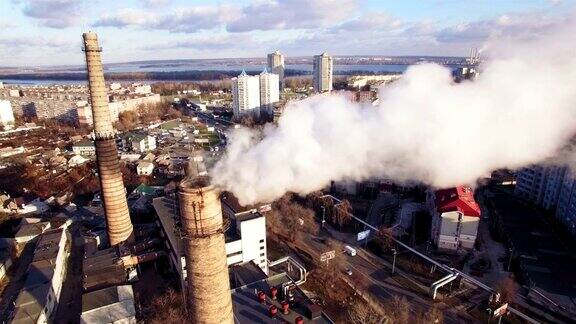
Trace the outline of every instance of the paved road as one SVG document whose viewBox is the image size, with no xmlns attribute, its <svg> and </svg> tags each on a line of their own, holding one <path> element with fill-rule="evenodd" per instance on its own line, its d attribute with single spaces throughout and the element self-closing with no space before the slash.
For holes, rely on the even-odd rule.
<svg viewBox="0 0 576 324">
<path fill-rule="evenodd" d="M 459 309 L 441 302 L 434 302 L 428 296 L 426 287 L 411 279 L 411 276 L 400 269 L 396 268 L 393 276 L 391 272 L 392 265 L 387 261 L 355 245 L 354 235 L 339 232 L 327 226 L 327 230 L 331 233 L 333 237 L 345 244 L 354 245 L 358 252 L 356 256 L 352 257 L 342 251 L 335 251 L 343 257 L 342 272 L 347 268 L 353 270 L 349 280 L 359 290 L 367 293 L 380 300 L 390 299 L 394 296 L 403 297 L 410 303 L 410 311 L 414 315 L 420 312 L 425 312 L 435 306 L 444 311 L 445 323 L 460 323 L 464 322 L 471 323 L 477 321 L 466 314 L 465 310 Z M 318 255 L 331 249 L 322 243 L 320 239 L 303 233 L 301 242 Z"/>
</svg>

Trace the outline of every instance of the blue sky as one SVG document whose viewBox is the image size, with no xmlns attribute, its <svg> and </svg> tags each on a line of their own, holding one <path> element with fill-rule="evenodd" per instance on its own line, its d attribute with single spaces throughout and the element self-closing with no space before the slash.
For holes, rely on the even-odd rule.
<svg viewBox="0 0 576 324">
<path fill-rule="evenodd" d="M 287 55 L 297 56 L 312 55 L 325 50 L 336 55 L 466 55 L 471 47 L 480 47 L 483 41 L 500 33 L 521 30 L 535 33 L 552 20 L 572 13 L 576 0 L 331 0 L 251 0 L 229 1 L 139 0 L 0 0 L 0 66 L 24 66 L 82 64 L 81 33 L 90 29 L 99 33 L 104 50 L 104 60 L 109 63 L 140 60 L 239 57 L 260 57 L 277 48 Z"/>
</svg>

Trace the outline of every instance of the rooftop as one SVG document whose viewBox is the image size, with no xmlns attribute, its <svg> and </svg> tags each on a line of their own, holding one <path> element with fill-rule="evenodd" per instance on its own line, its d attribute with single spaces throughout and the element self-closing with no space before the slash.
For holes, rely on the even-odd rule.
<svg viewBox="0 0 576 324">
<path fill-rule="evenodd" d="M 439 212 L 443 212 L 458 211 L 467 216 L 472 216 L 479 217 L 481 213 L 480 207 L 475 201 L 473 192 L 470 187 L 462 186 L 440 190 L 435 193 L 435 203 Z"/>
<path fill-rule="evenodd" d="M 232 290 L 232 298 L 235 321 L 238 323 L 295 323 L 296 317 L 301 316 L 306 323 L 333 323 L 321 310 L 318 305 L 313 304 L 311 300 L 294 284 L 288 275 L 282 273 Z M 292 296 L 288 314 L 283 314 L 280 302 L 284 299 L 286 294 L 283 293 L 283 286 Z M 278 296 L 277 300 L 273 300 L 270 296 L 270 289 L 275 286 L 278 290 Z M 257 291 L 262 291 L 266 293 L 265 303 L 260 303 L 257 297 Z M 273 317 L 269 316 L 269 309 L 272 305 L 276 306 L 278 310 L 277 316 Z"/>
</svg>

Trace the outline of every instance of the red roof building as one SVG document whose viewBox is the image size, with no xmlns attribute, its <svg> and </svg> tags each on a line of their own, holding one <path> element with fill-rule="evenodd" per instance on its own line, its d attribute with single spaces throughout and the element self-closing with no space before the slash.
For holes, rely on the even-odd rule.
<svg viewBox="0 0 576 324">
<path fill-rule="evenodd" d="M 462 186 L 440 190 L 435 192 L 435 204 L 439 213 L 454 211 L 458 211 L 467 216 L 471 216 L 480 217 L 481 213 L 480 207 L 475 201 L 472 189 L 470 187 Z"/>
<path fill-rule="evenodd" d="M 449 250 L 472 249 L 475 243 L 481 212 L 480 206 L 476 203 L 472 189 L 466 186 L 457 187 L 430 192 L 427 199 L 427 203 L 432 217 L 432 228 L 431 237 L 439 249 L 444 250 Z"/>
</svg>

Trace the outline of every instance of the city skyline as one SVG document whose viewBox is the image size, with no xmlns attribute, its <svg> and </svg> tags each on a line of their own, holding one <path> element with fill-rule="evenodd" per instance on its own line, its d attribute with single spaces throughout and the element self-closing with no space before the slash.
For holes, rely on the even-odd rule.
<svg viewBox="0 0 576 324">
<path fill-rule="evenodd" d="M 530 0 L 520 3 L 513 1 L 501 1 L 495 4 L 484 1 L 455 3 L 451 1 L 418 1 L 393 2 L 348 0 L 336 3 L 332 0 L 315 1 L 311 6 L 300 0 L 291 0 L 267 2 L 257 1 L 221 2 L 217 4 L 207 4 L 201 1 L 157 0 L 112 2 L 108 1 L 58 0 L 22 0 L 0 2 L 0 55 L 4 58 L 1 66 L 36 66 L 82 64 L 83 58 L 75 51 L 80 45 L 79 32 L 91 30 L 99 33 L 106 51 L 105 62 L 110 63 L 144 60 L 169 59 L 201 59 L 217 57 L 261 57 L 278 49 L 287 56 L 302 56 L 317 52 L 327 51 L 333 55 L 415 55 L 466 56 L 470 47 L 479 46 L 491 36 L 511 30 L 523 30 L 527 34 L 543 33 L 557 19 L 566 19 L 566 13 L 571 11 L 575 1 Z M 146 44 L 140 41 L 146 36 Z"/>
</svg>

